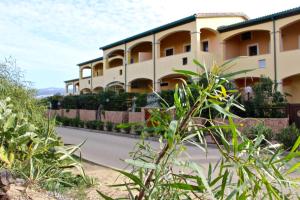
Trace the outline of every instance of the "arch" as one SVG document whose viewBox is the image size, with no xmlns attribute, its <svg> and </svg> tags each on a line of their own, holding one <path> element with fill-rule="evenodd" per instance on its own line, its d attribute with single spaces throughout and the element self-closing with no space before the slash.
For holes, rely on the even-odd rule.
<svg viewBox="0 0 300 200">
<path fill-rule="evenodd" d="M 281 38 L 281 48 L 280 46 L 281 51 L 286 51 L 298 49 L 300 48 L 300 30 L 299 28 L 300 24 L 300 20 L 297 20 L 285 25 L 280 28 Z"/>
<path fill-rule="evenodd" d="M 103 63 L 99 63 L 93 66 L 93 77 L 102 76 L 103 76 Z"/>
<path fill-rule="evenodd" d="M 159 39 L 160 47 L 160 57 L 164 57 L 178 54 L 182 53 L 189 52 L 191 48 L 191 35 L 190 31 L 177 31 L 168 34 Z M 186 49 L 186 46 L 190 46 L 188 47 Z"/>
<path fill-rule="evenodd" d="M 96 86 L 93 90 L 93 93 L 97 93 L 95 94 L 99 93 L 104 90 L 103 87 L 99 86 L 97 88 Z"/>
<path fill-rule="evenodd" d="M 300 92 L 299 94 L 300 88 L 300 73 L 298 74 L 297 74 L 287 77 L 282 80 L 282 89 L 283 93 L 287 94 L 287 101 L 290 103 L 294 103 L 299 104 L 300 102 Z"/>
<path fill-rule="evenodd" d="M 113 50 L 108 53 L 107 52 L 106 58 L 111 58 L 117 56 L 125 57 L 124 56 L 124 49 L 117 49 Z"/>
<path fill-rule="evenodd" d="M 217 52 L 218 50 L 218 43 L 217 34 L 218 34 L 216 30 L 209 28 L 201 28 L 200 31 L 200 43 L 201 51 L 206 52 Z"/>
<path fill-rule="evenodd" d="M 236 57 L 245 56 L 254 56 L 258 55 L 269 54 L 270 52 L 270 43 L 271 39 L 269 30 L 250 30 L 248 31 L 244 31 L 233 35 L 225 39 L 225 60 L 231 59 Z"/>
<path fill-rule="evenodd" d="M 123 66 L 123 58 L 120 57 L 120 56 L 116 56 L 118 57 L 115 57 L 109 60 L 108 63 L 107 67 L 108 69 L 111 68 L 122 66 Z"/>
<path fill-rule="evenodd" d="M 88 94 L 92 93 L 91 89 L 87 88 L 84 88 L 80 90 L 80 93 L 83 94 Z"/>
<path fill-rule="evenodd" d="M 144 61 L 151 60 L 152 58 L 152 42 L 148 41 L 145 41 L 138 43 L 132 46 L 128 49 L 129 53 L 129 60 L 130 64 L 134 63 L 138 63 Z"/>
<path fill-rule="evenodd" d="M 77 93 L 79 92 L 79 82 L 75 83 L 74 87 L 75 85 L 74 92 Z"/>
<path fill-rule="evenodd" d="M 92 75 L 92 70 L 91 66 L 83 66 L 85 67 L 81 67 L 80 70 L 80 78 L 84 78 L 89 77 Z"/>
<path fill-rule="evenodd" d="M 225 41 L 229 39 L 238 35 L 240 35 L 247 32 L 255 32 L 259 31 L 268 32 L 270 33 L 270 30 L 266 29 L 250 29 L 252 30 L 247 30 L 235 33 L 226 37 L 227 38 L 223 38 L 224 42 Z"/>
<path fill-rule="evenodd" d="M 74 88 L 73 83 L 70 83 L 66 85 L 66 89 L 67 89 L 66 93 L 69 94 L 71 93 L 72 95 L 74 91 Z"/>
<path fill-rule="evenodd" d="M 118 92 L 123 92 L 125 91 L 124 84 L 124 83 L 117 81 L 113 81 L 115 82 L 112 82 L 108 84 L 107 83 L 106 90 L 109 90 L 114 91 L 120 93 Z"/>
<path fill-rule="evenodd" d="M 237 78 L 232 81 L 235 86 L 236 89 L 240 92 L 242 97 L 246 100 L 248 100 L 253 97 L 254 93 L 253 95 L 252 89 L 254 85 L 260 81 L 260 77 L 252 77 L 248 76 L 250 77 L 243 77 Z"/>
<path fill-rule="evenodd" d="M 136 93 L 150 93 L 154 90 L 152 88 L 153 86 L 153 81 L 151 79 L 143 78 L 137 78 L 139 79 L 135 79 L 129 82 L 129 92 Z"/>
<path fill-rule="evenodd" d="M 185 75 L 177 74 L 169 74 L 164 76 L 159 79 L 160 89 L 161 91 L 170 90 L 174 90 L 177 83 L 179 87 L 182 85 L 182 80 L 180 79 L 184 79 L 187 80 L 187 77 L 183 76 Z"/>
</svg>

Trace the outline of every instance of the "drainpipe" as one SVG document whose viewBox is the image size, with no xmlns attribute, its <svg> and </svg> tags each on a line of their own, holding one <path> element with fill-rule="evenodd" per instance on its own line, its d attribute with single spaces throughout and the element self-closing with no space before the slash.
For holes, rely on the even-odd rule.
<svg viewBox="0 0 300 200">
<path fill-rule="evenodd" d="M 278 84 L 277 79 L 277 53 L 276 46 L 277 48 L 276 43 L 276 25 L 275 20 L 276 19 L 272 18 L 273 24 L 273 33 L 274 49 L 274 80 L 275 84 L 274 86 L 274 90 L 277 91 Z"/>
<path fill-rule="evenodd" d="M 91 91 L 93 94 L 93 67 L 92 62 L 90 66 L 91 66 L 91 85 L 90 83 L 91 87 Z"/>
<path fill-rule="evenodd" d="M 125 81 L 124 86 L 125 84 L 125 92 L 127 92 L 127 55 L 128 57 L 127 52 L 127 43 L 125 43 L 124 57 L 125 67 L 124 73 Z"/>
<path fill-rule="evenodd" d="M 152 55 L 153 59 L 153 84 L 154 88 L 153 86 L 154 91 L 156 91 L 156 46 L 155 39 L 156 41 L 155 36 L 155 32 L 153 35 L 153 42 L 152 46 L 153 50 L 152 53 L 153 51 L 153 57 Z"/>
</svg>

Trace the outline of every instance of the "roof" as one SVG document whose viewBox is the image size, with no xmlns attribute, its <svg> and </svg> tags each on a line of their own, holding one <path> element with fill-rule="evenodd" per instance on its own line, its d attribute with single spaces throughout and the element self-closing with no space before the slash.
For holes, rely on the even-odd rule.
<svg viewBox="0 0 300 200">
<path fill-rule="evenodd" d="M 228 12 L 224 13 L 200 13 L 196 14 L 197 18 L 207 18 L 222 17 L 240 17 L 246 20 L 249 20 L 249 18 L 246 14 L 239 12 Z"/>
<path fill-rule="evenodd" d="M 79 81 L 78 77 L 77 79 L 73 79 L 64 81 L 66 83 L 70 82 Z"/>
<path fill-rule="evenodd" d="M 101 50 L 105 50 L 113 47 L 127 43 L 137 39 L 151 35 L 165 30 L 191 22 L 196 20 L 196 18 L 200 18 L 219 17 L 229 17 L 236 16 L 244 18 L 246 20 L 250 19 L 244 14 L 242 13 L 198 13 L 178 20 L 164 25 L 158 27 L 141 33 L 127 38 L 113 43 L 109 44 L 105 46 L 100 47 Z"/>
<path fill-rule="evenodd" d="M 168 29 L 181 25 L 194 21 L 196 19 L 196 15 L 192 15 L 187 17 L 161 26 L 147 31 L 141 33 L 127 38 L 110 44 L 102 47 L 100 47 L 100 49 L 105 50 L 116 46 L 130 42 L 137 39 L 151 35 Z"/>
<path fill-rule="evenodd" d="M 103 60 L 103 57 L 100 57 L 95 59 L 89 60 L 78 64 L 76 65 L 80 66 L 92 63 L 94 62 Z"/>
<path fill-rule="evenodd" d="M 287 17 L 295 15 L 300 14 L 300 7 L 296 7 L 296 8 L 291 9 L 268 15 L 252 19 L 242 22 L 236 23 L 231 25 L 219 27 L 218 30 L 220 33 L 225 32 L 241 28 L 259 24 Z"/>
</svg>

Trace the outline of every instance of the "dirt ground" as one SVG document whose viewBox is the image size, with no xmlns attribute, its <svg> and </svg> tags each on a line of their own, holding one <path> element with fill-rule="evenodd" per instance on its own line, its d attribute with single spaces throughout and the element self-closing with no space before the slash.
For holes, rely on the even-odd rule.
<svg viewBox="0 0 300 200">
<path fill-rule="evenodd" d="M 97 185 L 85 191 L 86 195 L 84 199 L 90 200 L 101 199 L 99 194 L 97 193 L 97 189 L 106 195 L 114 198 L 125 197 L 127 193 L 124 187 L 122 190 L 118 188 L 110 187 L 108 186 L 111 185 L 116 184 L 120 184 L 124 183 L 124 177 L 122 176 L 117 172 L 109 168 L 104 167 L 85 162 L 83 165 L 86 173 L 89 176 L 97 179 Z"/>
</svg>

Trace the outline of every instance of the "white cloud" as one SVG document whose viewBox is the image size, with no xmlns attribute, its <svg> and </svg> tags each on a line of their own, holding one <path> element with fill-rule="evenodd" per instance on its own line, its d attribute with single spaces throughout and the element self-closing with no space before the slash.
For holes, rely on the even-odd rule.
<svg viewBox="0 0 300 200">
<path fill-rule="evenodd" d="M 27 77 L 31 80 L 35 82 L 37 87 L 43 87 L 54 86 L 63 87 L 63 80 L 78 77 L 78 72 L 77 63 L 98 57 L 102 54 L 98 49 L 99 47 L 171 21 L 185 17 L 198 12 L 226 12 L 231 11 L 244 12 L 250 16 L 255 17 L 294 7 L 298 5 L 298 0 L 276 0 L 272 0 L 272 8 L 269 0 L 226 0 L 212 0 L 208 1 L 200 0 L 112 0 L 63 0 L 26 0 L 22 1 L 14 0 L 2 0 L 0 3 L 0 53 L 1 57 L 14 56 L 17 60 L 20 66 L 27 71 Z"/>
</svg>

